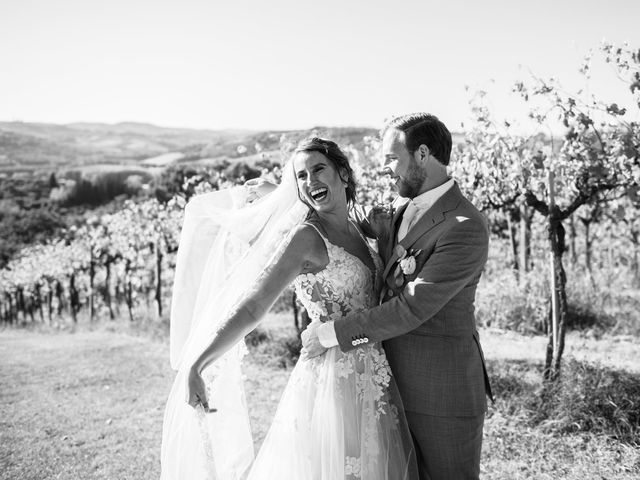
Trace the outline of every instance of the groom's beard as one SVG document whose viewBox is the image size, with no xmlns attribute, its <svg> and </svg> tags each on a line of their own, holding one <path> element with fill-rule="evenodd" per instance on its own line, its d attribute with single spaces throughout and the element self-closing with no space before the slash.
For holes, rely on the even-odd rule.
<svg viewBox="0 0 640 480">
<path fill-rule="evenodd" d="M 417 163 L 414 163 L 409 166 L 404 178 L 399 178 L 397 184 L 399 196 L 407 198 L 415 198 L 419 193 L 427 177 L 427 173 L 425 169 L 421 168 Z"/>
</svg>

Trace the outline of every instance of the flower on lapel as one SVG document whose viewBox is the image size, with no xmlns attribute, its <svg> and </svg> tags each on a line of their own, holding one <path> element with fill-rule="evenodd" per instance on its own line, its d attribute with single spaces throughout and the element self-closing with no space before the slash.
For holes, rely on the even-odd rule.
<svg viewBox="0 0 640 480">
<path fill-rule="evenodd" d="M 400 267 L 404 275 L 410 275 L 415 272 L 416 265 L 416 261 L 414 256 L 409 256 L 400 260 Z"/>
<path fill-rule="evenodd" d="M 411 249 L 408 251 L 401 245 L 397 245 L 395 248 L 395 252 L 398 257 L 398 264 L 394 272 L 396 286 L 401 287 L 405 280 L 405 277 L 414 273 L 416 268 L 416 257 L 420 254 L 422 250 L 417 250 Z"/>
</svg>

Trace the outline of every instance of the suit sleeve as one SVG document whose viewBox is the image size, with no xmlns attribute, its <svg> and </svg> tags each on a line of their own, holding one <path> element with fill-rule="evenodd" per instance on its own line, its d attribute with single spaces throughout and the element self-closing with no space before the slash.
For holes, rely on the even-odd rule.
<svg viewBox="0 0 640 480">
<path fill-rule="evenodd" d="M 378 342 L 410 332 L 431 318 L 480 273 L 484 267 L 488 253 L 488 231 L 484 222 L 478 218 L 457 217 L 454 224 L 437 241 L 434 250 L 414 280 L 407 283 L 399 295 L 376 307 L 346 317 L 335 322 L 336 333 L 341 350 L 346 351 L 356 348 L 352 342 L 357 339 L 368 338 L 368 342 Z"/>
</svg>

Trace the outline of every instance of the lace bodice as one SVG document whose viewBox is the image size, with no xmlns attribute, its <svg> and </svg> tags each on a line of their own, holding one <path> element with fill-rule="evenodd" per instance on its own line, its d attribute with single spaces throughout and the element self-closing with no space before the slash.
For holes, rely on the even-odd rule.
<svg viewBox="0 0 640 480">
<path fill-rule="evenodd" d="M 380 283 L 379 279 L 382 269 L 382 264 L 379 255 L 367 246 L 375 267 L 375 273 L 356 256 L 348 252 L 342 247 L 333 244 L 320 232 L 316 229 L 324 241 L 327 251 L 329 262 L 325 269 L 317 273 L 301 274 L 295 278 L 294 283 L 296 294 L 307 311 L 311 321 L 326 320 L 336 320 L 349 313 L 377 306 Z"/>
</svg>

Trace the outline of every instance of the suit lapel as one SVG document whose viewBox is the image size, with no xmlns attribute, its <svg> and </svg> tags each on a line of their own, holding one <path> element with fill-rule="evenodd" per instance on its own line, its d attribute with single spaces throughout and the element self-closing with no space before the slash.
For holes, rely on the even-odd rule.
<svg viewBox="0 0 640 480">
<path fill-rule="evenodd" d="M 459 205 L 462 195 L 456 182 L 454 185 L 437 200 L 432 207 L 427 210 L 409 230 L 405 236 L 397 245 L 401 245 L 406 252 L 420 238 L 446 218 L 446 212 L 453 210 Z M 389 257 L 382 278 L 386 278 L 399 256 L 395 247 L 395 241 L 396 237 L 394 233 L 394 241 L 389 243 L 392 245 L 392 251 Z M 396 223 L 401 223 L 398 219 L 394 219 L 394 224 L 395 232 L 397 232 Z M 406 207 L 405 205 L 400 214 L 400 218 Z"/>
</svg>

